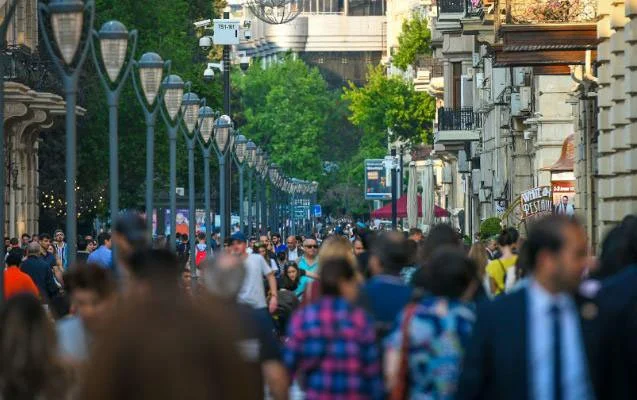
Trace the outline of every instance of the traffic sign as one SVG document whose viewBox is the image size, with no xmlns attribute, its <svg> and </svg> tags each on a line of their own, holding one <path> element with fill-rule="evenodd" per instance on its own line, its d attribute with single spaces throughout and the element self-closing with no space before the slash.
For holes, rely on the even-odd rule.
<svg viewBox="0 0 637 400">
<path fill-rule="evenodd" d="M 315 204 L 317 205 L 313 205 L 312 210 L 312 212 L 313 216 L 317 217 L 321 217 L 322 215 L 322 210 L 321 205 Z"/>
</svg>

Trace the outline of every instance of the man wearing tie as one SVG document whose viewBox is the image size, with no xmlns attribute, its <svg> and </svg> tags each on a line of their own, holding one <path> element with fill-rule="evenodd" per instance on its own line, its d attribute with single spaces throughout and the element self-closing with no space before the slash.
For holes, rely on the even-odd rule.
<svg viewBox="0 0 637 400">
<path fill-rule="evenodd" d="M 572 204 L 569 204 L 569 200 L 568 196 L 562 196 L 561 201 L 559 204 L 554 207 L 554 213 L 557 215 L 573 216 L 575 212 L 574 208 Z"/>
<path fill-rule="evenodd" d="M 520 259 L 528 268 L 531 278 L 529 283 L 525 288 L 486 304 L 479 310 L 472 341 L 467 350 L 459 385 L 458 399 L 585 400 L 593 398 L 578 311 L 572 296 L 578 287 L 586 264 L 587 248 L 585 232 L 578 222 L 562 216 L 537 221 L 531 228 Z"/>
</svg>

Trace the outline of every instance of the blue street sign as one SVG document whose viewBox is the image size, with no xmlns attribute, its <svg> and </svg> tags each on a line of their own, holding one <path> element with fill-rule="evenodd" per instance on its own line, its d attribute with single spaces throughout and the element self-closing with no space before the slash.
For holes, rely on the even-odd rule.
<svg viewBox="0 0 637 400">
<path fill-rule="evenodd" d="M 318 205 L 313 205 L 312 210 L 312 214 L 316 217 L 321 217 L 322 215 L 322 210 L 321 205 L 320 205 L 316 204 Z"/>
</svg>

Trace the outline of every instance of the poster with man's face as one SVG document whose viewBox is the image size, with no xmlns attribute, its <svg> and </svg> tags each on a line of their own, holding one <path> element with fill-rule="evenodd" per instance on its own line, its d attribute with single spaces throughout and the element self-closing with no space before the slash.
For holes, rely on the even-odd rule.
<svg viewBox="0 0 637 400">
<path fill-rule="evenodd" d="M 575 212 L 575 206 L 574 202 L 575 194 L 575 181 L 552 181 L 554 213 L 557 215 L 562 215 L 573 216 Z"/>
</svg>

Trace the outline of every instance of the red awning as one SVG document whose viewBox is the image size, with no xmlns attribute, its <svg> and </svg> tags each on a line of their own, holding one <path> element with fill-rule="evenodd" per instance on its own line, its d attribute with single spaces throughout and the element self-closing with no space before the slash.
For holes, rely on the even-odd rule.
<svg viewBox="0 0 637 400">
<path fill-rule="evenodd" d="M 387 219 L 391 218 L 392 209 L 390 201 L 388 204 L 372 212 L 371 215 L 372 218 Z M 407 196 L 403 196 L 397 200 L 397 218 L 407 218 Z M 448 211 L 436 205 L 435 206 L 435 217 L 439 218 L 443 217 L 447 217 L 450 215 Z M 422 217 L 422 200 L 421 196 L 418 196 L 418 217 Z"/>
</svg>

